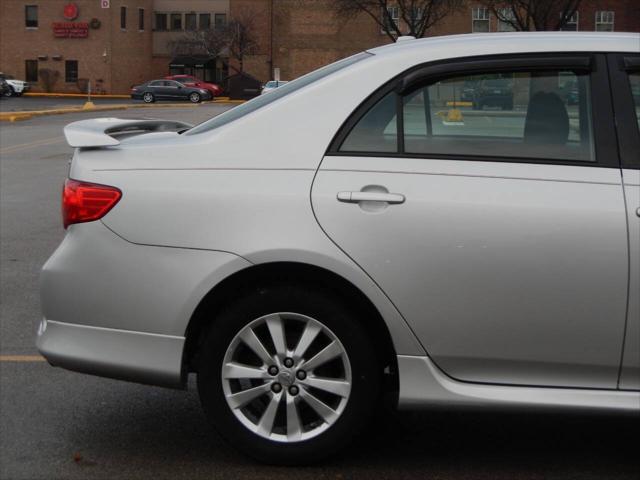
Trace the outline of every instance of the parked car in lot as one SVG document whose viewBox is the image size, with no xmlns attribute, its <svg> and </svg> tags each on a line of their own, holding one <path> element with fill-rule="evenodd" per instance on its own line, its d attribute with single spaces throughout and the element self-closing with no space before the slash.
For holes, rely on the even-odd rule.
<svg viewBox="0 0 640 480">
<path fill-rule="evenodd" d="M 172 100 L 176 101 L 183 100 L 187 100 L 193 103 L 198 103 L 204 100 L 208 100 L 212 99 L 211 93 L 204 88 L 190 87 L 173 80 L 153 80 L 143 84 L 131 88 L 131 98 L 135 100 L 142 100 L 146 103 L 152 103 L 159 100 Z"/>
<path fill-rule="evenodd" d="M 0 78 L 0 97 L 8 96 L 10 92 L 10 87 L 9 85 L 4 79 Z"/>
<path fill-rule="evenodd" d="M 429 38 L 375 48 L 317 70 L 196 126 L 160 120 L 95 119 L 75 122 L 64 128 L 67 141 L 75 149 L 63 195 L 64 240 L 43 267 L 41 282 L 42 321 L 38 330 L 37 347 L 51 364 L 80 372 L 185 389 L 188 374 L 195 373 L 202 405 L 212 424 L 237 448 L 267 463 L 310 463 L 342 449 L 360 432 L 379 423 L 374 413 L 381 396 L 395 398 L 400 408 L 539 409 L 640 414 L 640 135 L 629 82 L 640 74 L 639 34 L 520 32 Z M 459 97 L 453 85 L 472 84 L 495 73 L 515 76 L 530 87 L 521 93 L 523 109 L 516 112 L 456 110 L 459 118 L 450 122 L 441 109 Z M 570 112 L 556 90 L 559 72 L 577 84 L 579 100 Z"/>
<path fill-rule="evenodd" d="M 261 95 L 268 93 L 288 83 L 288 81 L 273 80 L 266 83 L 263 87 L 261 91 Z"/>
<path fill-rule="evenodd" d="M 499 107 L 504 110 L 513 110 L 513 83 L 511 79 L 502 78 L 482 80 L 474 91 L 473 109 L 482 110 L 485 106 L 492 107 Z"/>
<path fill-rule="evenodd" d="M 0 79 L 4 80 L 7 84 L 9 88 L 2 94 L 5 96 L 20 96 L 25 93 L 30 89 L 30 85 L 26 82 L 21 80 L 16 79 L 11 75 L 0 73 Z"/>
<path fill-rule="evenodd" d="M 218 85 L 213 83 L 207 82 L 201 80 L 196 77 L 189 75 L 172 75 L 165 77 L 165 79 L 174 80 L 191 87 L 195 87 L 207 90 L 211 93 L 212 98 L 214 98 L 222 95 L 223 91 L 222 87 Z"/>
</svg>

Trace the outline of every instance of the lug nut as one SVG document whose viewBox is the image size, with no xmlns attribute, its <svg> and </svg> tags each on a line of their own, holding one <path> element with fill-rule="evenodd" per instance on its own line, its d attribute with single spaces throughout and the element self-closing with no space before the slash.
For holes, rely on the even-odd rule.
<svg viewBox="0 0 640 480">
<path fill-rule="evenodd" d="M 296 374 L 296 377 L 300 380 L 304 380 L 307 376 L 306 372 L 303 370 L 298 370 Z"/>
<path fill-rule="evenodd" d="M 268 373 L 272 376 L 276 376 L 278 373 L 279 372 L 277 367 L 275 366 L 270 366 L 268 369 Z"/>
<path fill-rule="evenodd" d="M 294 362 L 292 358 L 287 357 L 284 361 L 284 366 L 288 368 L 291 368 L 294 364 Z"/>
<path fill-rule="evenodd" d="M 282 389 L 282 387 L 280 383 L 274 383 L 271 388 L 274 393 L 279 393 Z"/>
<path fill-rule="evenodd" d="M 289 393 L 294 396 L 298 394 L 299 393 L 299 389 L 297 386 L 293 385 L 289 387 Z"/>
</svg>

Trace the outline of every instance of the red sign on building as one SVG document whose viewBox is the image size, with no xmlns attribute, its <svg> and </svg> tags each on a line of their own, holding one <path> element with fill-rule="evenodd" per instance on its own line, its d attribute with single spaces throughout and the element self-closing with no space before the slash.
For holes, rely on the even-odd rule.
<svg viewBox="0 0 640 480">
<path fill-rule="evenodd" d="M 53 28 L 54 37 L 59 38 L 88 38 L 89 24 L 86 22 L 55 22 L 52 24 Z"/>
<path fill-rule="evenodd" d="M 78 17 L 79 13 L 79 9 L 76 3 L 70 3 L 64 6 L 64 8 L 63 15 L 65 19 L 70 21 L 74 20 Z"/>
<path fill-rule="evenodd" d="M 79 14 L 79 7 L 74 3 L 69 3 L 64 6 L 63 16 L 68 22 L 53 22 L 52 26 L 53 28 L 54 37 L 59 38 L 88 38 L 89 23 L 85 22 L 71 22 L 71 20 L 75 20 Z"/>
</svg>

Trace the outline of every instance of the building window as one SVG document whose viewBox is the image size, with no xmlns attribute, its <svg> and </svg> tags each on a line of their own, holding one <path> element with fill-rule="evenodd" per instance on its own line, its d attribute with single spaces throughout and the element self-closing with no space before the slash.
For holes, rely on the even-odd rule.
<svg viewBox="0 0 640 480">
<path fill-rule="evenodd" d="M 472 8 L 472 32 L 489 32 L 490 28 L 489 14 L 489 10 L 486 8 L 479 7 L 481 8 Z"/>
<path fill-rule="evenodd" d="M 38 82 L 38 60 L 25 60 L 25 80 L 28 82 Z"/>
<path fill-rule="evenodd" d="M 145 27 L 144 15 L 145 11 L 143 8 L 139 8 L 138 11 L 139 15 L 138 16 L 138 27 L 139 31 L 144 31 Z"/>
<path fill-rule="evenodd" d="M 567 21 L 563 27 L 562 26 L 560 30 L 565 31 L 578 31 L 578 24 L 579 12 L 576 11 Z"/>
<path fill-rule="evenodd" d="M 423 8 L 419 7 L 413 7 L 410 12 L 411 16 L 410 18 L 414 24 L 414 25 L 419 23 L 422 21 L 423 15 Z"/>
<path fill-rule="evenodd" d="M 211 14 L 200 14 L 199 19 L 199 29 L 202 30 L 206 30 L 210 29 L 211 25 Z"/>
<path fill-rule="evenodd" d="M 178 13 L 172 13 L 170 17 L 170 24 L 171 30 L 182 30 L 182 14 Z"/>
<path fill-rule="evenodd" d="M 25 26 L 28 28 L 38 28 L 38 5 L 25 5 Z"/>
<path fill-rule="evenodd" d="M 165 13 L 156 13 L 155 16 L 155 30 L 160 31 L 166 31 L 167 29 L 167 14 Z"/>
<path fill-rule="evenodd" d="M 66 60 L 65 63 L 65 82 L 69 83 L 73 83 L 77 82 L 78 78 L 78 61 L 72 60 Z"/>
<path fill-rule="evenodd" d="M 122 6 L 120 10 L 120 28 L 122 29 L 126 29 L 127 17 L 127 7 L 123 6 Z"/>
<path fill-rule="evenodd" d="M 515 16 L 513 10 L 510 8 L 503 8 L 499 10 L 498 25 L 498 31 L 501 32 L 515 31 L 515 27 L 512 25 L 515 21 Z"/>
<path fill-rule="evenodd" d="M 614 31 L 614 11 L 597 11 L 595 19 L 595 31 Z"/>
<path fill-rule="evenodd" d="M 382 13 L 383 14 L 384 24 L 385 28 L 382 33 L 385 33 L 385 30 L 393 31 L 399 26 L 399 7 L 395 6 L 389 6 L 385 8 L 387 9 L 388 15 L 384 15 L 384 9 Z"/>
<path fill-rule="evenodd" d="M 193 31 L 197 29 L 197 15 L 194 13 L 189 13 L 185 14 L 185 29 L 191 31 Z"/>
<path fill-rule="evenodd" d="M 214 19 L 214 24 L 216 29 L 220 29 L 224 27 L 226 24 L 226 14 L 215 14 Z"/>
</svg>

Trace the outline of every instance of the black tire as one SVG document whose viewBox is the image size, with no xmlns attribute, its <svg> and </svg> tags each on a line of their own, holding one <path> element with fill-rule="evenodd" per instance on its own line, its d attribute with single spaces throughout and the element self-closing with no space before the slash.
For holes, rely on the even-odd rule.
<svg viewBox="0 0 640 480">
<path fill-rule="evenodd" d="M 155 96 L 150 92 L 146 92 L 142 95 L 142 99 L 144 103 L 154 103 L 155 101 Z"/>
<path fill-rule="evenodd" d="M 5 91 L 4 96 L 6 97 L 10 97 L 15 96 L 15 92 L 13 88 L 14 87 L 9 86 L 7 91 Z"/>
<path fill-rule="evenodd" d="M 265 463 L 285 465 L 296 465 L 314 463 L 343 449 L 366 425 L 379 403 L 382 373 L 380 360 L 376 356 L 373 344 L 367 331 L 358 320 L 358 313 L 352 311 L 336 296 L 328 292 L 289 285 L 280 284 L 248 290 L 220 312 L 205 335 L 198 357 L 198 388 L 202 405 L 209 420 L 217 431 L 236 448 L 247 455 Z M 274 312 L 291 312 L 303 314 L 321 322 L 336 335 L 346 350 L 351 365 L 352 383 L 350 395 L 344 410 L 334 424 L 316 436 L 304 441 L 290 443 L 273 441 L 255 434 L 238 420 L 227 403 L 222 386 L 221 369 L 225 353 L 231 341 L 242 328 L 255 319 Z"/>
<path fill-rule="evenodd" d="M 196 92 L 193 92 L 189 95 L 189 99 L 191 103 L 200 103 L 201 101 L 201 96 L 200 94 Z"/>
</svg>

